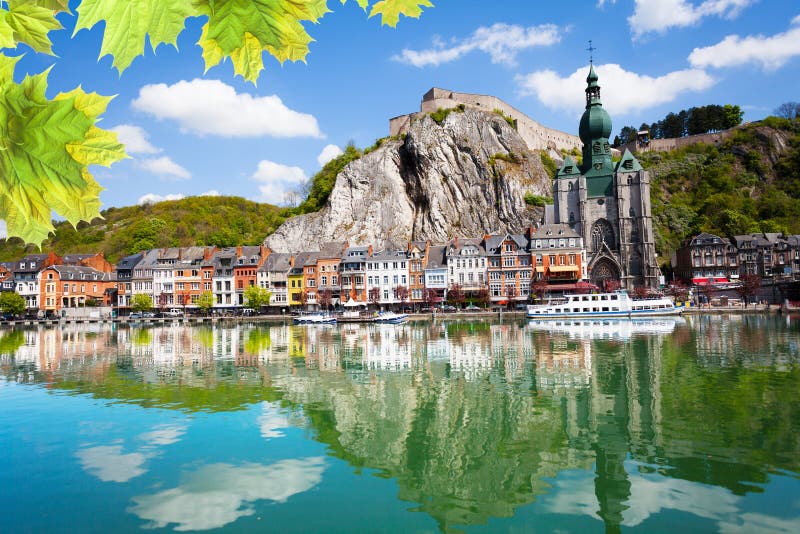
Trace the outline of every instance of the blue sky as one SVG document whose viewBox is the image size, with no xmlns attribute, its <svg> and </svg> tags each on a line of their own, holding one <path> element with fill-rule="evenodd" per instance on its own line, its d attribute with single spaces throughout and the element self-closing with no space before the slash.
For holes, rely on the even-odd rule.
<svg viewBox="0 0 800 534">
<path fill-rule="evenodd" d="M 588 62 L 587 41 L 592 38 L 604 104 L 614 120 L 614 134 L 623 126 L 656 121 L 669 112 L 704 104 L 739 104 L 745 111 L 745 121 L 763 118 L 782 102 L 800 100 L 800 2 L 785 0 L 630 0 L 536 2 L 529 0 L 435 0 L 419 19 L 402 19 L 396 29 L 381 26 L 377 18 L 369 19 L 353 1 L 343 6 L 336 0 L 328 0 L 333 12 L 306 28 L 315 40 L 306 63 L 279 63 L 265 55 L 265 69 L 256 86 L 234 76 L 230 61 L 205 72 L 197 42 L 204 19 L 191 19 L 175 47 L 163 46 L 138 58 L 120 77 L 108 57 L 98 60 L 103 27 L 73 34 L 75 15 L 58 16 L 67 30 L 50 33 L 58 59 L 28 51 L 16 70 L 18 77 L 53 66 L 50 76 L 50 95 L 82 85 L 85 90 L 117 95 L 103 116 L 102 127 L 119 130 L 132 158 L 93 172 L 105 190 L 101 195 L 104 207 L 128 205 L 177 195 L 222 194 L 281 204 L 287 201 L 286 191 L 295 190 L 321 167 L 323 153 L 329 156 L 351 141 L 361 148 L 388 134 L 388 118 L 417 110 L 423 93 L 433 86 L 498 96 L 545 125 L 576 134 Z"/>
</svg>

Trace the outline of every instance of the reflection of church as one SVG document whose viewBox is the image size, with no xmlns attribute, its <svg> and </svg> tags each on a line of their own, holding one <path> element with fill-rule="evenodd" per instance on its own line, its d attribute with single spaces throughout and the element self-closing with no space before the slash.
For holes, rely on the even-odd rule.
<svg viewBox="0 0 800 534">
<path fill-rule="evenodd" d="M 611 119 L 602 106 L 597 76 L 592 65 L 587 79 L 586 108 L 580 122 L 579 133 L 583 144 L 582 165 L 577 165 L 571 157 L 567 156 L 555 179 L 552 222 L 568 224 L 583 237 L 587 249 L 589 278 L 596 284 L 608 285 L 607 281 L 618 282 L 623 288 L 632 289 L 637 286 L 657 287 L 659 271 L 656 262 L 651 211 L 649 174 L 627 149 L 619 162 L 613 163 L 608 139 L 612 129 Z"/>
</svg>

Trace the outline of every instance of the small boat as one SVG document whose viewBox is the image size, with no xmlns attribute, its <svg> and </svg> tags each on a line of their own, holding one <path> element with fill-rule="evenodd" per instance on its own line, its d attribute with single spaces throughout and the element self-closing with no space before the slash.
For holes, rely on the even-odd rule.
<svg viewBox="0 0 800 534">
<path fill-rule="evenodd" d="M 405 322 L 408 318 L 408 314 L 400 314 L 390 311 L 382 312 L 373 317 L 373 322 L 377 323 L 392 324 L 397 324 Z"/>
<path fill-rule="evenodd" d="M 679 315 L 683 310 L 675 305 L 669 297 L 652 297 L 640 299 L 632 299 L 625 290 L 619 290 L 611 293 L 577 294 L 569 294 L 552 299 L 545 304 L 537 305 L 531 305 L 527 307 L 527 318 L 535 320 L 548 319 L 569 318 L 619 317 L 624 318 Z"/>
<path fill-rule="evenodd" d="M 328 314 L 322 313 L 313 313 L 311 314 L 301 315 L 294 318 L 293 320 L 294 324 L 336 324 L 337 321 L 335 317 Z"/>
</svg>

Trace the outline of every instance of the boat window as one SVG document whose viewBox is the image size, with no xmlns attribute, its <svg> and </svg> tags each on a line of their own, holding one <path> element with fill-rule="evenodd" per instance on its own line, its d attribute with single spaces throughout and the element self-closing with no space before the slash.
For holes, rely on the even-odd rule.
<svg viewBox="0 0 800 534">
<path fill-rule="evenodd" d="M 589 297 L 587 296 L 583 296 L 582 299 L 584 301 L 588 301 L 589 299 Z"/>
<path fill-rule="evenodd" d="M 618 300 L 618 296 L 616 295 L 611 295 L 610 298 L 612 300 Z"/>
<path fill-rule="evenodd" d="M 607 307 L 602 307 L 602 311 L 604 312 L 608 312 L 609 310 L 609 308 Z"/>
<path fill-rule="evenodd" d="M 589 312 L 591 310 L 588 308 L 583 308 L 584 313 L 585 312 Z"/>
<path fill-rule="evenodd" d="M 619 308 L 617 307 L 612 307 L 612 311 L 619 311 Z"/>
<path fill-rule="evenodd" d="M 580 308 L 574 308 L 573 311 L 575 312 L 579 312 L 581 311 Z"/>
<path fill-rule="evenodd" d="M 599 298 L 602 300 L 608 300 L 608 295 L 603 295 Z"/>
</svg>

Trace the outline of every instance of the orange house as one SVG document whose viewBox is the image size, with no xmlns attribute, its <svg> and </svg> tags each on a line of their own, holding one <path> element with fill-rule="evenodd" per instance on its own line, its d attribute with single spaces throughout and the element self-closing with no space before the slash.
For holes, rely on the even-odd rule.
<svg viewBox="0 0 800 534">
<path fill-rule="evenodd" d="M 409 261 L 409 299 L 412 304 L 420 304 L 424 302 L 425 282 L 425 267 L 428 261 L 428 255 L 430 247 L 430 240 L 423 242 L 409 242 L 407 254 Z"/>
<path fill-rule="evenodd" d="M 582 238 L 566 224 L 548 224 L 539 228 L 531 235 L 531 256 L 535 271 L 534 280 L 544 280 L 550 283 L 573 283 L 587 278 L 585 252 Z"/>
<path fill-rule="evenodd" d="M 188 247 L 179 251 L 179 260 L 175 265 L 174 274 L 174 304 L 181 306 L 195 307 L 200 295 L 205 291 L 211 289 L 211 275 L 206 274 L 209 270 L 208 262 L 216 251 L 216 247 Z"/>
<path fill-rule="evenodd" d="M 39 303 L 41 311 L 56 311 L 66 308 L 72 308 L 84 306 L 90 301 L 105 306 L 111 305 L 111 293 L 116 287 L 116 278 L 114 274 L 102 272 L 90 267 L 70 265 L 54 265 L 46 268 L 41 271 Z"/>
<path fill-rule="evenodd" d="M 241 306 L 245 304 L 244 297 L 244 292 L 248 286 L 257 286 L 257 272 L 266 260 L 271 252 L 269 248 L 262 245 L 260 246 L 237 246 L 236 251 L 236 257 L 233 269 L 234 277 L 234 285 L 236 292 L 236 303 Z"/>
<path fill-rule="evenodd" d="M 331 304 L 335 305 L 339 302 L 341 295 L 340 275 L 339 270 L 342 258 L 348 246 L 348 242 L 329 242 L 321 246 L 321 250 L 317 253 L 316 274 L 317 298 L 319 302 L 319 293 L 323 291 L 329 291 L 331 296 Z"/>
</svg>

